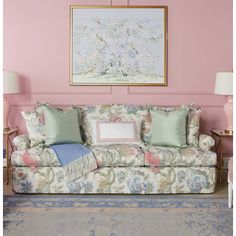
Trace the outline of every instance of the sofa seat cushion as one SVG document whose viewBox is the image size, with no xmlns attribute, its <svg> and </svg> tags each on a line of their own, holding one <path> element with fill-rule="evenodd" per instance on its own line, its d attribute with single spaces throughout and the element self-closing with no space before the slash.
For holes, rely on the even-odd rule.
<svg viewBox="0 0 236 236">
<path fill-rule="evenodd" d="M 96 146 L 91 147 L 92 152 L 93 152 L 97 160 L 97 163 L 99 167 L 111 167 L 109 166 L 118 167 L 126 167 L 130 166 L 135 167 L 144 166 L 145 162 L 144 161 L 144 153 L 142 149 L 140 147 L 136 145 L 116 144 L 117 145 Z"/>
<path fill-rule="evenodd" d="M 11 156 L 11 162 L 13 166 L 22 166 L 41 167 L 48 167 L 61 166 L 61 165 L 53 149 L 49 148 L 44 148 L 42 144 L 37 146 L 33 147 L 26 150 L 18 151 L 13 152 Z"/>
<path fill-rule="evenodd" d="M 204 166 L 206 167 L 211 166 L 215 166 L 217 162 L 217 158 L 216 153 L 209 151 L 204 151 L 198 147 L 188 147 L 182 148 L 154 146 L 147 146 L 149 147 L 145 147 L 145 166 L 150 167 L 163 167 L 174 166 L 172 167 L 181 166 L 185 167 L 190 166 Z"/>
</svg>

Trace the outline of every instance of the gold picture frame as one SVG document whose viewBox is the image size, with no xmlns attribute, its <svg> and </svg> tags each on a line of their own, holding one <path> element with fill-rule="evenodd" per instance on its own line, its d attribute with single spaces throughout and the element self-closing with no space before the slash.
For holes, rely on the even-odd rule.
<svg viewBox="0 0 236 236">
<path fill-rule="evenodd" d="M 81 86 L 86 85 L 106 85 L 119 86 L 123 85 L 144 86 L 167 86 L 167 47 L 168 43 L 167 22 L 168 9 L 167 6 L 89 6 L 71 5 L 70 10 L 70 85 L 77 85 Z"/>
</svg>

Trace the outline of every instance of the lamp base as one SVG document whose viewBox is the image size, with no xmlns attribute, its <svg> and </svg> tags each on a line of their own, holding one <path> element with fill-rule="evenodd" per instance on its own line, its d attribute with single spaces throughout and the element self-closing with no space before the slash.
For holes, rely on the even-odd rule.
<svg viewBox="0 0 236 236">
<path fill-rule="evenodd" d="M 227 101 L 224 106 L 224 110 L 227 124 L 225 131 L 225 133 L 229 134 L 233 134 L 233 98 L 232 96 L 228 96 L 227 99 Z"/>
<path fill-rule="evenodd" d="M 233 130 L 227 130 L 226 128 L 225 133 L 228 134 L 233 135 Z"/>
</svg>

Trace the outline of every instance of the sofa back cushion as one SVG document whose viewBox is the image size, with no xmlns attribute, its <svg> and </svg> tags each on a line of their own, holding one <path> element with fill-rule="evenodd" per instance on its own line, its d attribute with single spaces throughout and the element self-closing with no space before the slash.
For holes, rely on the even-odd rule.
<svg viewBox="0 0 236 236">
<path fill-rule="evenodd" d="M 45 127 L 44 118 L 42 114 L 40 114 L 34 110 L 32 111 L 22 111 L 21 113 L 24 119 L 26 126 L 26 127 L 30 141 L 30 147 L 36 146 L 44 141 L 46 137 L 46 132 Z"/>
<path fill-rule="evenodd" d="M 180 106 L 176 107 L 163 107 L 151 105 L 113 105 L 99 105 L 77 106 L 69 107 L 71 108 L 78 109 L 81 128 L 81 134 L 82 138 L 88 145 L 92 145 L 92 128 L 90 122 L 93 119 L 111 121 L 133 120 L 137 121 L 141 121 L 142 125 L 141 132 L 141 138 L 146 144 L 150 143 L 151 131 L 151 116 L 149 110 L 152 109 L 158 109 L 168 111 L 176 110 L 181 108 Z M 38 106 L 36 110 L 28 112 L 21 112 L 26 122 L 26 125 L 30 140 L 31 140 L 30 147 L 34 146 L 45 141 L 45 127 L 44 118 L 43 114 L 41 110 L 41 106 Z M 198 146 L 199 123 L 201 110 L 199 107 L 187 106 L 189 109 L 187 124 L 187 144 L 189 145 Z"/>
<path fill-rule="evenodd" d="M 137 105 L 126 105 L 111 104 L 107 105 L 98 105 L 84 106 L 80 106 L 81 110 L 81 118 L 82 126 L 84 130 L 85 139 L 87 144 L 89 145 L 93 145 L 94 144 L 93 139 L 93 125 L 92 125 L 94 120 L 105 121 L 109 121 L 113 122 L 120 121 L 132 121 L 139 122 L 141 125 L 145 118 L 147 118 L 148 112 L 147 106 Z"/>
</svg>

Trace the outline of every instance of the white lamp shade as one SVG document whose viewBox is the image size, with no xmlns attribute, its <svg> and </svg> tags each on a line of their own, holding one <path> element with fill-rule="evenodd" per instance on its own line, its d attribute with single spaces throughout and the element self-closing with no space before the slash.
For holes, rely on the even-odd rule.
<svg viewBox="0 0 236 236">
<path fill-rule="evenodd" d="M 4 71 L 3 74 L 3 93 L 6 94 L 19 93 L 20 91 L 20 87 L 18 74 L 16 72 L 10 71 Z"/>
<path fill-rule="evenodd" d="M 233 73 L 231 72 L 217 72 L 216 75 L 215 90 L 215 94 L 224 95 L 233 95 Z"/>
</svg>

